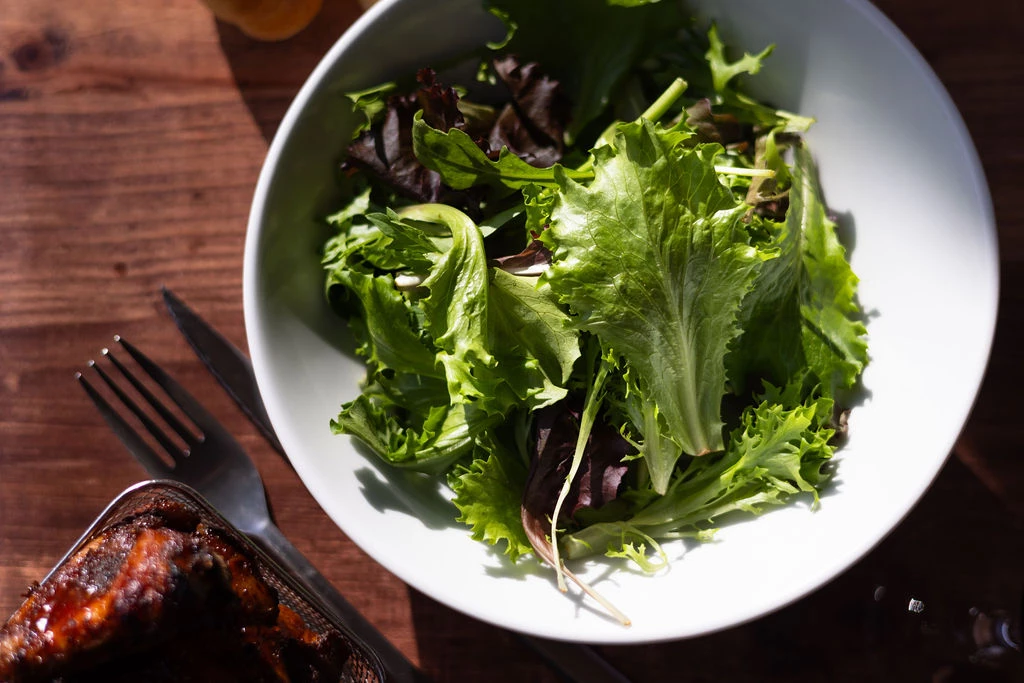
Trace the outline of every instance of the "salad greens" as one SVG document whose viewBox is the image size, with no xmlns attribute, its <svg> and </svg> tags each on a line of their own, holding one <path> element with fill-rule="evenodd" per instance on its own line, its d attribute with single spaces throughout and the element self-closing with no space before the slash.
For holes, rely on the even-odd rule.
<svg viewBox="0 0 1024 683">
<path fill-rule="evenodd" d="M 446 478 L 457 513 L 476 539 L 500 547 L 512 561 L 530 553 L 589 589 L 566 570 L 562 559 L 597 554 L 626 558 L 653 572 L 665 562 L 659 541 L 682 537 L 706 539 L 729 513 L 757 513 L 803 494 L 816 503 L 840 434 L 840 392 L 853 386 L 867 361 L 866 333 L 855 299 L 856 281 L 822 197 L 811 152 L 802 136 L 814 119 L 773 108 L 743 92 L 741 80 L 759 73 L 772 48 L 731 60 L 715 28 L 700 29 L 677 3 L 636 0 L 492 0 L 486 5 L 508 28 L 505 39 L 465 58 L 477 76 L 448 85 L 446 73 L 424 68 L 408 81 L 383 84 L 349 96 L 366 121 L 356 131 L 341 169 L 347 201 L 329 220 L 335 231 L 323 254 L 328 299 L 348 321 L 368 370 L 360 397 L 342 406 L 332 429 L 354 436 L 389 464 Z"/>
</svg>

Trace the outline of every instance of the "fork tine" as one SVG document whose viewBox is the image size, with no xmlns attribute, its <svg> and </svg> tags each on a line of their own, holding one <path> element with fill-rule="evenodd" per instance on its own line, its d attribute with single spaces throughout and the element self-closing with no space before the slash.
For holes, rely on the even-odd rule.
<svg viewBox="0 0 1024 683">
<path fill-rule="evenodd" d="M 159 366 L 126 340 L 119 336 L 115 336 L 115 341 L 119 343 L 145 372 L 157 383 L 178 406 L 187 417 L 204 433 L 218 431 L 223 431 L 218 422 L 199 402 Z"/>
<path fill-rule="evenodd" d="M 117 397 L 142 423 L 145 428 L 159 443 L 162 448 L 177 462 L 184 454 L 181 448 L 172 441 L 167 435 L 124 391 L 95 361 L 90 361 L 90 367 L 94 370 Z M 143 396 L 156 410 L 160 403 L 154 403 L 152 396 Z M 125 369 L 115 363 L 116 367 L 131 380 Z M 103 349 L 104 355 L 113 360 L 107 349 Z"/>
<path fill-rule="evenodd" d="M 171 470 L 138 434 L 103 397 L 79 371 L 75 377 L 93 402 L 104 419 L 118 437 L 136 457 L 152 477 L 165 477 L 169 475 Z M 90 360 L 90 366 L 95 367 L 94 363 Z"/>
<path fill-rule="evenodd" d="M 112 353 L 108 349 L 104 349 L 103 354 L 122 375 L 173 430 L 192 448 L 203 440 L 198 438 L 164 405 L 163 401 L 159 399 Z M 120 337 L 115 337 L 115 341 L 120 341 Z M 143 368 L 149 375 L 149 369 Z"/>
</svg>

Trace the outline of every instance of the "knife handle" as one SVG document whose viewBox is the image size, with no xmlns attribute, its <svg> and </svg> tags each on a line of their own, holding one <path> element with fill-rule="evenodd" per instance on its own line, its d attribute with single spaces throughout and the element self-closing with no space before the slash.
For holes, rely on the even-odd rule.
<svg viewBox="0 0 1024 683">
<path fill-rule="evenodd" d="M 325 607 L 335 615 L 337 621 L 346 627 L 371 650 L 375 653 L 386 671 L 387 681 L 397 683 L 429 683 L 429 679 L 421 672 L 379 631 L 359 613 L 284 535 L 275 524 L 268 522 L 263 528 L 248 533 L 262 548 L 294 574 L 298 581 L 323 603 Z"/>
</svg>

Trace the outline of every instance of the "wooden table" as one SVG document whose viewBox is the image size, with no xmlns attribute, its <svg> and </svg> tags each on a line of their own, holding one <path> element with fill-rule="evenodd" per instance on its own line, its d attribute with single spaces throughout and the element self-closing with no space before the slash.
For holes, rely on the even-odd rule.
<svg viewBox="0 0 1024 683">
<path fill-rule="evenodd" d="M 161 308 L 157 295 L 162 284 L 174 289 L 236 343 L 245 344 L 241 303 L 241 264 L 247 209 L 264 153 L 286 106 L 320 56 L 361 11 L 355 0 L 331 0 L 313 25 L 292 40 L 274 44 L 257 43 L 215 20 L 197 0 L 152 2 L 0 0 L 0 618 L 14 610 L 29 582 L 41 578 L 110 499 L 145 475 L 102 423 L 72 376 L 117 333 L 134 341 L 202 396 L 259 462 L 284 532 L 397 646 L 439 681 L 556 681 L 533 654 L 508 634 L 443 607 L 382 570 L 331 523 L 284 462 L 276 456 L 201 367 Z M 651 646 L 603 648 L 608 658 L 637 681 L 929 680 L 945 664 L 964 660 L 970 648 L 948 635 L 943 620 L 966 627 L 969 608 L 1013 607 L 1020 600 L 1024 571 L 1024 452 L 1019 439 L 1024 378 L 1024 125 L 1024 6 L 1017 0 L 880 0 L 879 5 L 919 48 L 951 93 L 975 139 L 993 192 L 1002 255 L 1001 310 L 991 365 L 972 416 L 952 457 L 925 498 L 894 533 L 864 560 L 812 596 L 754 623 L 706 637 Z M 908 598 L 924 600 L 924 614 L 906 612 Z"/>
</svg>

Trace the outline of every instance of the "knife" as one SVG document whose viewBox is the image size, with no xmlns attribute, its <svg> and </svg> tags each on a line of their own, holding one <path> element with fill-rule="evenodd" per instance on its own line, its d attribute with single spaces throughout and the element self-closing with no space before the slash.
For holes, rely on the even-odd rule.
<svg viewBox="0 0 1024 683">
<path fill-rule="evenodd" d="M 162 291 L 163 299 L 173 321 L 204 365 L 274 448 L 287 460 L 287 455 L 277 438 L 259 393 L 251 362 L 245 354 L 214 329 L 170 290 L 163 286 Z M 587 645 L 545 639 L 516 633 L 517 637 L 541 657 L 553 670 L 569 683 L 630 683 L 630 681 Z"/>
<path fill-rule="evenodd" d="M 162 287 L 163 299 L 172 319 L 203 364 L 278 453 L 285 457 L 285 452 L 274 431 L 257 387 L 251 361 L 244 353 L 221 335 L 181 301 L 170 289 Z"/>
</svg>

